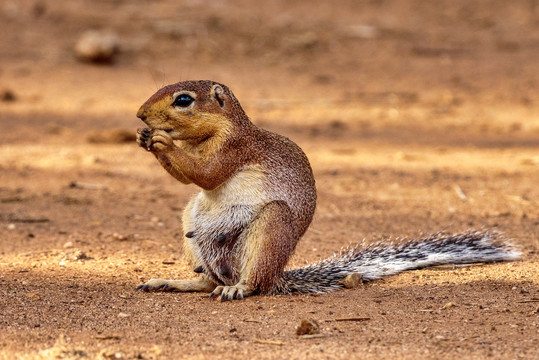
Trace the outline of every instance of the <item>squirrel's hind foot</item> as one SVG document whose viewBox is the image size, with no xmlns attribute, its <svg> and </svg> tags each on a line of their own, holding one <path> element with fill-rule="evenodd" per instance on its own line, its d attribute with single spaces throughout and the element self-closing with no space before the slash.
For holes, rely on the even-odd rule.
<svg viewBox="0 0 539 360">
<path fill-rule="evenodd" d="M 238 300 L 245 299 L 243 298 L 252 295 L 254 291 L 246 285 L 242 283 L 239 283 L 233 286 L 217 286 L 210 295 L 210 299 L 216 297 L 220 295 L 220 302 L 237 299 Z"/>
<path fill-rule="evenodd" d="M 202 276 L 197 279 L 191 280 L 177 280 L 155 279 L 150 280 L 144 284 L 138 286 L 135 290 L 139 290 L 147 292 L 150 291 L 160 291 L 171 292 L 175 291 L 184 292 L 194 292 L 192 291 L 209 292 L 215 288 L 215 284 L 209 280 L 204 276 Z"/>
</svg>

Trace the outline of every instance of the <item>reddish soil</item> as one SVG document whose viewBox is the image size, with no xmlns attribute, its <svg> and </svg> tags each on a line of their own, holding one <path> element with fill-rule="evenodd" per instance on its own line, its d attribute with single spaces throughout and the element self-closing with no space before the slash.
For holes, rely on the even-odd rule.
<svg viewBox="0 0 539 360">
<path fill-rule="evenodd" d="M 539 4 L 534 1 L 338 1 L 174 1 L 0 0 L 2 35 L 0 50 L 0 359 L 97 358 L 109 359 L 250 358 L 316 359 L 335 358 L 470 359 L 539 358 L 539 16 Z M 194 275 L 183 259 L 179 238 L 181 211 L 197 187 L 181 185 L 164 172 L 152 156 L 134 144 L 134 131 L 143 125 L 135 116 L 138 107 L 163 84 L 190 79 L 212 79 L 230 85 L 255 123 L 295 140 L 309 156 L 316 176 L 319 198 L 316 219 L 298 246 L 291 267 L 324 258 L 352 243 L 470 228 L 493 228 L 503 232 L 524 250 L 521 262 L 417 270 L 363 285 L 358 289 L 320 295 L 258 296 L 226 303 L 209 300 L 205 294 L 134 292 L 136 285 L 153 277 L 184 278 Z M 117 34 L 121 51 L 111 64 L 84 63 L 74 58 L 73 47 L 87 29 L 105 30 Z M 297 324 L 310 317 L 320 323 L 320 337 L 304 338 L 294 335 Z M 335 321 L 352 317 L 369 318 L 362 321 Z"/>
</svg>

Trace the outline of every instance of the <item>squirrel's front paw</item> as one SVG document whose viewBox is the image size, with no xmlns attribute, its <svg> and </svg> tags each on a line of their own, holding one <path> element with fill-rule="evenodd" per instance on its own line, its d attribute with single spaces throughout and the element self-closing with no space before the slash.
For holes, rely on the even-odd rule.
<svg viewBox="0 0 539 360">
<path fill-rule="evenodd" d="M 136 140 L 139 145 L 149 151 L 162 151 L 166 149 L 174 146 L 172 137 L 164 130 L 144 128 L 139 128 L 141 129 L 137 129 L 137 133 Z"/>
<path fill-rule="evenodd" d="M 139 128 L 138 130 L 137 128 L 136 140 L 137 144 L 142 147 L 150 151 L 150 149 L 148 145 L 148 141 L 150 138 L 152 131 L 151 129 L 147 128 Z"/>
</svg>

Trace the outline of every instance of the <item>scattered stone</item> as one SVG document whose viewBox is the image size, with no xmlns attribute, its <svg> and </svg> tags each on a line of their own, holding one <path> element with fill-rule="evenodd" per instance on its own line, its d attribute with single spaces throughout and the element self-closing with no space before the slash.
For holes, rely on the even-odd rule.
<svg viewBox="0 0 539 360">
<path fill-rule="evenodd" d="M 76 249 L 73 255 L 73 260 L 83 260 L 92 259 L 86 255 L 86 253 L 79 249 L 77 251 Z"/>
<path fill-rule="evenodd" d="M 29 293 L 28 295 L 27 293 L 27 298 L 32 300 L 37 301 L 41 300 L 41 297 L 36 293 Z"/>
<path fill-rule="evenodd" d="M 94 258 L 88 256 L 84 251 L 79 249 L 67 248 L 65 252 L 63 252 L 62 257 L 62 261 L 58 264 L 62 266 L 66 264 L 66 261 L 88 260 L 90 260 Z"/>
<path fill-rule="evenodd" d="M 320 329 L 318 324 L 315 320 L 311 319 L 302 319 L 298 327 L 296 329 L 296 335 L 300 336 L 303 335 L 311 335 L 318 334 L 320 333 Z"/>
<path fill-rule="evenodd" d="M 119 241 L 124 241 L 128 240 L 128 236 L 116 233 L 113 233 L 112 236 L 113 239 Z"/>
<path fill-rule="evenodd" d="M 13 91 L 8 89 L 3 89 L 5 90 L 0 90 L 0 101 L 5 102 L 13 102 L 17 100 L 17 97 Z"/>
<path fill-rule="evenodd" d="M 457 305 L 451 302 L 446 303 L 443 307 L 445 309 L 456 307 Z"/>
<path fill-rule="evenodd" d="M 7 228 L 9 230 L 14 230 L 16 227 L 16 225 L 12 223 L 8 225 Z"/>
<path fill-rule="evenodd" d="M 73 248 L 74 245 L 72 241 L 69 241 L 67 242 L 62 246 L 66 249 L 71 248 Z"/>
<path fill-rule="evenodd" d="M 118 352 L 115 352 L 105 349 L 101 351 L 98 356 L 98 359 L 109 360 L 123 359 L 123 355 L 122 354 Z"/>
<path fill-rule="evenodd" d="M 77 42 L 74 49 L 76 57 L 82 61 L 94 63 L 112 63 L 119 51 L 119 40 L 117 35 L 113 33 L 99 31 L 93 30 L 89 30 L 82 34 L 82 35 Z"/>
<path fill-rule="evenodd" d="M 351 289 L 355 289 L 359 287 L 363 282 L 362 277 L 362 275 L 358 273 L 352 273 L 344 278 L 344 279 L 338 282 L 346 287 L 344 288 Z"/>
<path fill-rule="evenodd" d="M 131 316 L 130 314 L 121 312 L 118 314 L 119 319 L 120 318 L 126 318 Z"/>
</svg>

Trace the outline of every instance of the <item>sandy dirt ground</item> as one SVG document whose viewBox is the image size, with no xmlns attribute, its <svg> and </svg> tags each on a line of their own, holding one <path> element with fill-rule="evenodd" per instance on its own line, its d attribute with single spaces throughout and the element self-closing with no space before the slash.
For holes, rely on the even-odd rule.
<svg viewBox="0 0 539 360">
<path fill-rule="evenodd" d="M 355 1 L 254 1 L 0 0 L 0 86 L 0 358 L 11 359 L 175 359 L 179 358 L 264 359 L 458 359 L 539 359 L 539 3 L 535 1 L 423 1 L 415 0 Z M 316 177 L 319 196 L 316 218 L 297 248 L 291 267 L 325 258 L 351 244 L 437 232 L 487 228 L 503 232 L 523 249 L 520 262 L 416 270 L 363 285 L 358 289 L 319 295 L 258 296 L 226 303 L 209 300 L 204 293 L 135 293 L 135 286 L 153 277 L 186 278 L 195 275 L 182 258 L 180 218 L 182 209 L 197 189 L 172 180 L 152 156 L 134 144 L 135 129 L 143 125 L 135 116 L 138 107 L 162 85 L 188 79 L 213 79 L 231 87 L 254 123 L 295 140 L 308 154 Z M 75 44 L 85 31 L 94 29 L 116 34 L 119 52 L 110 64 L 83 63 L 74 56 Z M 302 319 L 315 319 L 320 325 L 320 336 L 299 338 L 294 331 Z M 343 318 L 363 318 L 359 321 L 336 321 Z"/>
</svg>

